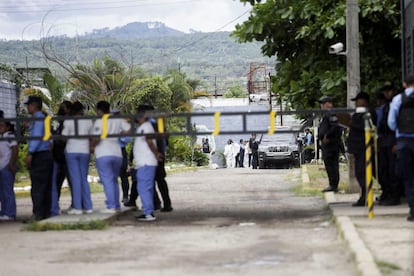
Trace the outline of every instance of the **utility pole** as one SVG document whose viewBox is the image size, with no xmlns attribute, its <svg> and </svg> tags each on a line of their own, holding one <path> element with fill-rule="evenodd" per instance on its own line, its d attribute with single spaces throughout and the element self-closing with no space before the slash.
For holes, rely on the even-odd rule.
<svg viewBox="0 0 414 276">
<path fill-rule="evenodd" d="M 359 13 L 358 0 L 346 0 L 346 34 L 347 68 L 347 107 L 351 108 L 355 107 L 351 99 L 354 98 L 360 89 L 360 64 L 359 41 Z"/>
<path fill-rule="evenodd" d="M 347 108 L 354 108 L 355 106 L 351 99 L 354 98 L 360 89 L 360 65 L 359 42 L 359 13 L 358 0 L 346 0 L 346 30 L 347 74 Z M 348 162 L 349 174 L 348 172 L 349 181 L 350 192 L 358 192 L 360 189 L 355 176 L 355 161 L 354 156 L 350 153 Z"/>
</svg>

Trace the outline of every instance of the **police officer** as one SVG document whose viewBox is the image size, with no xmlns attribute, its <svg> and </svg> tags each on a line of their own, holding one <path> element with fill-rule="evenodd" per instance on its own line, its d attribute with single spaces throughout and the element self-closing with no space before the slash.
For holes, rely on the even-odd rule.
<svg viewBox="0 0 414 276">
<path fill-rule="evenodd" d="M 348 152 L 354 155 L 355 161 L 355 176 L 360 186 L 361 190 L 360 198 L 351 206 L 355 206 L 353 207 L 365 206 L 366 198 L 366 168 L 365 145 L 365 121 L 364 117 L 368 110 L 370 99 L 369 95 L 364 92 L 359 92 L 354 99 L 350 99 L 355 102 L 356 110 L 351 119 L 350 129 L 348 137 Z"/>
<path fill-rule="evenodd" d="M 329 186 L 322 191 L 327 192 L 331 191 L 335 192 L 338 190 L 339 178 L 339 159 L 340 145 L 342 133 L 342 128 L 338 124 L 338 120 L 335 114 L 328 113 L 323 116 L 318 129 L 318 137 L 322 151 L 323 159 L 328 176 L 329 182 Z M 328 96 L 322 96 L 319 100 L 320 105 L 322 110 L 330 110 L 333 106 L 333 98 Z"/>
<path fill-rule="evenodd" d="M 384 104 L 377 108 L 377 114 L 378 118 L 376 123 L 377 127 L 378 142 L 378 178 L 382 193 L 379 199 L 379 204 L 386 206 L 396 205 L 400 204 L 400 196 L 402 191 L 400 188 L 400 182 L 395 174 L 396 162 L 395 147 L 396 143 L 395 132 L 388 127 L 387 121 L 391 102 L 397 91 L 392 85 L 386 85 L 379 90 L 384 99 Z"/>
<path fill-rule="evenodd" d="M 36 137 L 39 139 L 31 139 L 28 143 L 28 153 L 26 157 L 25 162 L 29 169 L 32 188 L 31 189 L 31 194 L 33 205 L 33 214 L 35 220 L 41 220 L 50 217 L 51 211 L 52 171 L 53 173 L 53 156 L 51 150 L 51 140 L 45 141 L 39 138 L 44 136 L 45 129 L 43 120 L 36 120 L 30 122 L 29 131 L 30 137 Z M 27 106 L 28 113 L 34 118 L 44 119 L 45 115 L 42 111 L 42 98 L 35 96 L 29 96 L 28 100 L 25 103 Z"/>
<path fill-rule="evenodd" d="M 406 197 L 409 205 L 410 210 L 407 219 L 409 221 L 414 221 L 414 140 L 414 74 L 411 74 L 406 77 L 404 84 L 405 90 L 400 94 L 395 96 L 391 103 L 388 118 L 388 125 L 390 129 L 396 132 L 397 144 L 397 165 L 396 173 L 401 179 L 404 184 Z"/>
</svg>

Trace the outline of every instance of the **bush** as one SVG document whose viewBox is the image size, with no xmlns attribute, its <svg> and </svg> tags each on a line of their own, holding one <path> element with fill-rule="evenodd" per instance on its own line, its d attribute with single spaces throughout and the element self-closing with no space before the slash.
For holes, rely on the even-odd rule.
<svg viewBox="0 0 414 276">
<path fill-rule="evenodd" d="M 197 166 L 204 166 L 208 165 L 209 161 L 209 159 L 205 153 L 204 153 L 199 149 L 194 149 L 194 152 L 191 161 L 191 151 L 190 153 L 187 157 L 187 162 L 191 164 L 193 161 L 196 165 Z"/>
<path fill-rule="evenodd" d="M 182 136 L 172 136 L 174 137 L 170 137 L 167 150 L 167 161 L 172 162 L 185 162 L 189 153 L 191 154 L 191 146 L 190 140 L 188 137 Z"/>
<path fill-rule="evenodd" d="M 18 155 L 17 166 L 18 164 L 18 172 L 20 172 L 24 173 L 28 171 L 28 170 L 25 164 L 25 160 L 28 150 L 28 144 L 24 143 L 26 144 L 19 144 L 18 147 L 19 150 Z"/>
</svg>

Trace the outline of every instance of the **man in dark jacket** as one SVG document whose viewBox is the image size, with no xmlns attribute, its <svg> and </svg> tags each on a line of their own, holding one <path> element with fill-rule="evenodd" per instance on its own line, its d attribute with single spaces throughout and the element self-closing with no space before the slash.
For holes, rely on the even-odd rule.
<svg viewBox="0 0 414 276">
<path fill-rule="evenodd" d="M 329 186 L 322 191 L 327 192 L 331 191 L 335 192 L 338 190 L 339 178 L 339 157 L 340 147 L 342 132 L 342 128 L 338 124 L 338 120 L 335 114 L 327 113 L 323 116 L 318 129 L 318 139 L 320 143 L 322 154 L 323 159 L 328 176 L 329 182 Z M 319 102 L 322 110 L 330 110 L 333 106 L 333 98 L 328 96 L 324 96 L 319 99 Z"/>
<path fill-rule="evenodd" d="M 378 140 L 378 180 L 381 187 L 382 193 L 379 199 L 379 204 L 386 206 L 396 205 L 400 204 L 400 198 L 403 189 L 401 184 L 395 173 L 396 165 L 396 145 L 397 141 L 395 135 L 395 131 L 392 131 L 388 126 L 387 122 L 390 105 L 392 98 L 396 95 L 397 91 L 392 85 L 386 85 L 379 90 L 384 99 L 384 104 L 377 108 L 377 121 L 376 121 Z"/>
<path fill-rule="evenodd" d="M 356 110 L 352 117 L 351 121 L 349 134 L 348 139 L 348 152 L 354 154 L 355 164 L 355 175 L 360 186 L 361 190 L 360 198 L 353 204 L 354 207 L 365 206 L 366 196 L 366 173 L 365 140 L 365 121 L 364 116 L 368 111 L 369 102 L 370 98 L 368 94 L 364 92 L 359 92 L 354 99 L 350 99 L 355 102 Z"/>
<path fill-rule="evenodd" d="M 401 179 L 405 187 L 405 193 L 410 210 L 407 219 L 409 221 L 414 222 L 414 169 L 413 171 L 414 163 L 414 74 L 409 74 L 404 81 L 404 86 L 405 90 L 400 94 L 394 97 L 391 103 L 387 122 L 390 129 L 396 132 L 397 144 L 397 150 L 396 173 Z"/>
</svg>

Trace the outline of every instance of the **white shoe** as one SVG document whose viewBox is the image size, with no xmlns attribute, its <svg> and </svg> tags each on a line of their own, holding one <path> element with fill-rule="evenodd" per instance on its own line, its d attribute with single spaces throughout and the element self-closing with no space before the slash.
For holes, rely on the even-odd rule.
<svg viewBox="0 0 414 276">
<path fill-rule="evenodd" d="M 67 213 L 73 209 L 74 208 L 69 207 L 69 208 L 62 210 L 61 211 L 62 214 L 69 214 Z"/>
<path fill-rule="evenodd" d="M 6 215 L 2 215 L 1 217 L 0 215 L 0 221 L 11 221 L 16 220 L 12 217 L 10 217 Z"/>
<path fill-rule="evenodd" d="M 69 215 L 81 215 L 83 214 L 82 210 L 76 209 L 70 209 L 72 210 L 68 210 L 67 213 Z"/>
<path fill-rule="evenodd" d="M 137 217 L 137 220 L 140 221 L 155 221 L 156 219 L 156 217 L 152 214 L 146 214 L 148 215 L 143 214 L 142 215 Z"/>
<path fill-rule="evenodd" d="M 93 213 L 93 209 L 87 209 L 82 211 L 84 212 L 82 213 L 87 214 L 92 214 Z"/>
<path fill-rule="evenodd" d="M 109 214 L 114 214 L 118 212 L 120 210 L 113 208 L 105 208 L 107 209 L 102 209 L 101 208 L 100 213 Z"/>
</svg>

